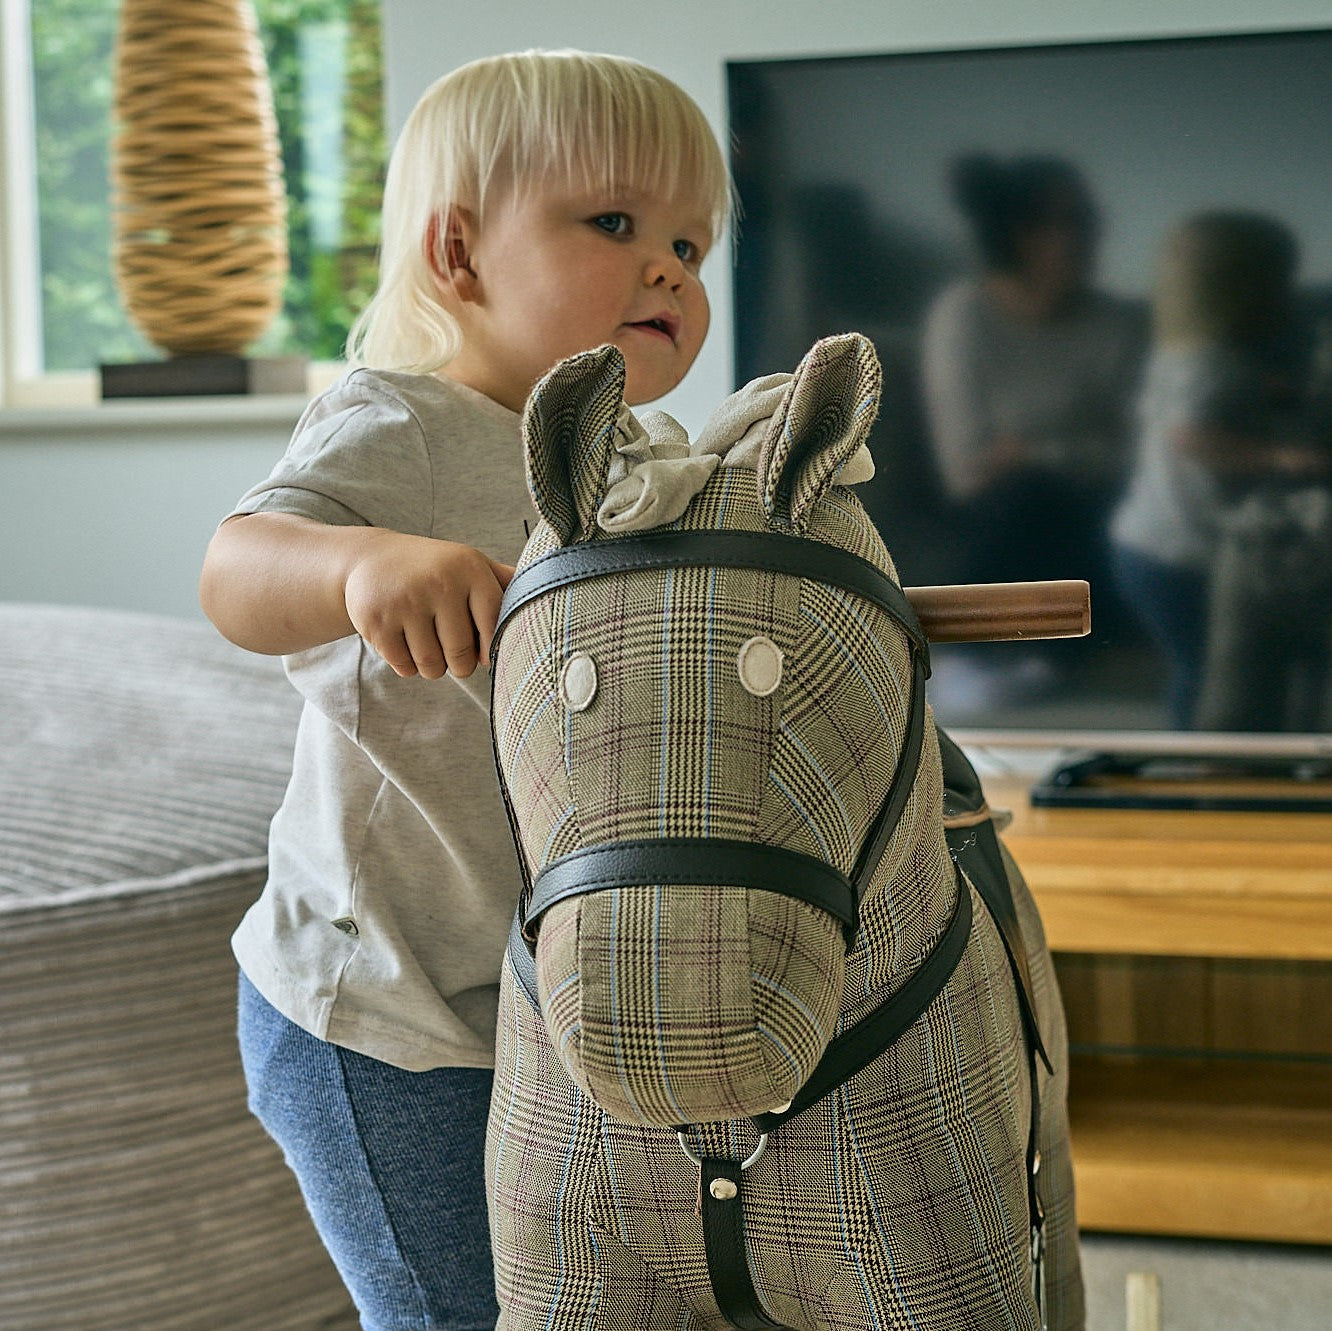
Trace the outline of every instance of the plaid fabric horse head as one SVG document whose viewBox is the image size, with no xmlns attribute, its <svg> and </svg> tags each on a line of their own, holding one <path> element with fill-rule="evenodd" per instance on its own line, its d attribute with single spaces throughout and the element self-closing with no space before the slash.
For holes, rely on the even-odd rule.
<svg viewBox="0 0 1332 1331">
<path fill-rule="evenodd" d="M 613 346 L 564 361 L 536 389 L 523 420 L 529 480 L 541 518 L 506 596 L 491 669 L 496 756 L 526 883 L 502 988 L 497 1076 L 487 1157 L 503 1328 L 991 1328 L 1080 1327 L 1082 1314 L 1064 1105 L 1063 1016 L 1034 904 L 1001 846 L 965 758 L 934 729 L 924 698 L 928 650 L 880 537 L 848 486 L 873 473 L 864 442 L 878 406 L 879 366 L 870 343 L 854 334 L 819 342 L 794 373 L 756 381 L 726 402 L 695 442 L 660 412 L 638 419 L 623 405 L 624 364 Z"/>
</svg>

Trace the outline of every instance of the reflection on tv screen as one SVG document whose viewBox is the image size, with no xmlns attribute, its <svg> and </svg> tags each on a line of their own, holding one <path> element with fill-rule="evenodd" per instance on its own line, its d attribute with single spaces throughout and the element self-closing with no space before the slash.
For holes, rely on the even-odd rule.
<svg viewBox="0 0 1332 1331">
<path fill-rule="evenodd" d="M 884 365 L 884 400 L 871 442 L 878 473 L 860 492 L 907 585 L 1086 577 L 1092 584 L 1093 632 L 1089 640 L 936 647 L 930 698 L 947 725 L 1017 732 L 1211 732 L 1316 736 L 1332 730 L 1332 150 L 1325 107 L 1332 82 L 1332 30 L 1017 49 L 733 63 L 727 67 L 734 167 L 741 206 L 735 289 L 736 382 L 794 366 L 816 337 L 854 329 L 872 338 Z"/>
</svg>

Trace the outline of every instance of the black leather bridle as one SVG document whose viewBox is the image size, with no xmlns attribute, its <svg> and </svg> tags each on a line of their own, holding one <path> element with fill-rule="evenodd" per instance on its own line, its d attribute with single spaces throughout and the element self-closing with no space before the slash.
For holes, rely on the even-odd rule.
<svg viewBox="0 0 1332 1331">
<path fill-rule="evenodd" d="M 532 882 L 524 862 L 523 933 L 531 941 L 538 918 L 555 902 L 585 892 L 639 884 L 723 884 L 780 892 L 825 909 L 841 922 L 850 945 L 857 930 L 859 905 L 910 793 L 920 755 L 924 731 L 924 681 L 928 674 L 928 645 L 916 615 L 901 588 L 868 560 L 824 542 L 783 533 L 709 529 L 694 531 L 659 530 L 562 547 L 515 574 L 504 594 L 494 640 L 497 645 L 509 620 L 522 606 L 552 591 L 593 578 L 655 568 L 741 567 L 817 580 L 857 594 L 882 608 L 907 633 L 913 663 L 907 728 L 900 762 L 849 877 L 824 861 L 788 848 L 720 838 L 659 838 L 624 840 L 581 848 L 546 865 Z"/>
</svg>

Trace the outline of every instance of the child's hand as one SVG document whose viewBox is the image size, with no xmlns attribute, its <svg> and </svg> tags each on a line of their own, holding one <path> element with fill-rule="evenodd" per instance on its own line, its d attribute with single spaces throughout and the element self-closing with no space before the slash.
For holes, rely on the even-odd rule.
<svg viewBox="0 0 1332 1331">
<path fill-rule="evenodd" d="M 371 645 L 398 675 L 438 679 L 450 672 L 459 679 L 471 676 L 479 661 L 488 657 L 503 592 L 515 570 L 466 545 L 383 530 L 353 564 L 344 584 L 345 609 L 356 632 Z"/>
</svg>

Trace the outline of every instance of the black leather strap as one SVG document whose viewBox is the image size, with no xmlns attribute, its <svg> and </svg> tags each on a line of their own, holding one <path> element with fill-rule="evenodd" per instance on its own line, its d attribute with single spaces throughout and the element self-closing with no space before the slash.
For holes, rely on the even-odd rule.
<svg viewBox="0 0 1332 1331">
<path fill-rule="evenodd" d="M 981 896 L 1001 936 L 1015 982 L 1029 1046 L 1051 1074 L 1053 1069 L 1042 1041 L 1037 1021 L 1033 986 L 1026 951 L 996 831 L 977 775 L 961 748 L 942 730 L 938 735 L 943 768 L 945 791 L 945 835 L 951 852 Z M 974 820 L 947 823 L 974 814 Z"/>
<path fill-rule="evenodd" d="M 813 904 L 833 914 L 853 936 L 858 922 L 856 892 L 848 878 L 824 861 L 783 847 L 717 838 L 661 838 L 619 841 L 581 848 L 552 861 L 537 876 L 524 918 L 525 933 L 530 936 L 534 924 L 549 906 L 573 896 L 605 889 L 646 884 L 718 884 L 776 892 Z"/>
<path fill-rule="evenodd" d="M 1031 1099 L 1028 1140 L 1026 1153 L 1033 1292 L 1044 1323 L 1043 1249 L 1045 1216 L 1040 1194 L 1040 1168 L 1039 1138 L 1041 1115 L 1037 1058 L 1053 1076 L 1053 1068 L 1040 1034 L 1029 965 L 1016 909 L 997 834 L 977 774 L 963 752 L 947 734 L 939 734 L 945 789 L 946 836 L 953 858 L 969 878 L 994 921 L 1004 945 L 1017 994 L 1026 1038 Z"/>
<path fill-rule="evenodd" d="M 852 873 L 852 881 L 856 890 L 857 901 L 862 901 L 889 840 L 899 821 L 915 781 L 922 751 L 925 726 L 925 662 L 921 654 L 915 654 L 908 706 L 909 710 L 902 748 L 897 765 L 874 822 L 868 830 Z"/>
<path fill-rule="evenodd" d="M 548 592 L 589 578 L 661 567 L 744 567 L 813 579 L 862 596 L 883 608 L 905 631 L 923 660 L 928 677 L 928 641 L 912 606 L 901 588 L 875 565 L 849 551 L 815 539 L 776 532 L 712 529 L 683 531 L 658 529 L 609 539 L 583 542 L 559 548 L 517 572 L 505 591 L 493 641 L 497 643 L 506 621 L 525 603 Z"/>
<path fill-rule="evenodd" d="M 1033 1293 L 1041 1318 L 1040 1323 L 1042 1330 L 1046 1327 L 1044 1273 L 1045 1214 L 1040 1195 L 1040 1171 L 1042 1163 L 1039 1148 L 1041 1114 L 1038 1071 L 1033 1046 L 1028 1044 L 1028 1060 L 1031 1091 L 1031 1107 L 1027 1153 L 1027 1173 Z"/>
<path fill-rule="evenodd" d="M 514 970 L 516 981 L 533 1008 L 540 1011 L 537 979 L 537 971 L 534 955 L 522 932 L 520 915 L 516 912 L 510 928 L 508 943 L 508 955 Z"/>
<path fill-rule="evenodd" d="M 900 989 L 866 1016 L 831 1041 L 816 1068 L 784 1111 L 756 1116 L 752 1121 L 760 1133 L 769 1133 L 859 1073 L 883 1053 L 919 1018 L 947 983 L 965 951 L 973 920 L 971 897 L 966 883 L 955 865 L 958 895 L 952 918 L 925 959 Z"/>
<path fill-rule="evenodd" d="M 704 1157 L 700 1165 L 700 1198 L 706 1260 L 713 1293 L 723 1317 L 740 1331 L 789 1331 L 784 1325 L 771 1319 L 762 1306 L 752 1281 L 745 1246 L 743 1210 L 743 1175 L 739 1162 Z"/>
</svg>

